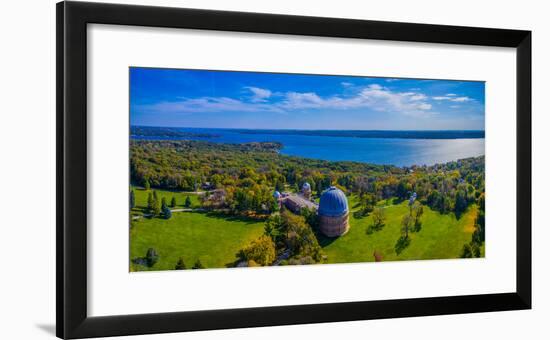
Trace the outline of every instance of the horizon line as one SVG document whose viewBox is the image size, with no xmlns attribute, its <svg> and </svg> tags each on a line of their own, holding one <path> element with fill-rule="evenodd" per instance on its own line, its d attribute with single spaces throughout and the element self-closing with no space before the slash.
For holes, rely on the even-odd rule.
<svg viewBox="0 0 550 340">
<path fill-rule="evenodd" d="M 179 126 L 168 126 L 152 125 L 130 124 L 130 127 L 137 127 L 160 128 L 173 128 L 196 129 L 214 129 L 237 130 L 268 130 L 275 131 L 273 130 L 284 131 L 466 131 L 485 132 L 485 129 L 317 129 L 295 128 L 249 128 L 227 127 L 201 127 Z"/>
</svg>

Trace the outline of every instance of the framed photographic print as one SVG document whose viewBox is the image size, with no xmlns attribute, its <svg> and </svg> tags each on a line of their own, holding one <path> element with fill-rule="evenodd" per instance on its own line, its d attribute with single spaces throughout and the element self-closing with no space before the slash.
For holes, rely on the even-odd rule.
<svg viewBox="0 0 550 340">
<path fill-rule="evenodd" d="M 156 7 L 70 2 L 57 4 L 57 336 L 65 338 L 108 336 L 526 309 L 531 308 L 531 33 L 526 31 Z"/>
</svg>

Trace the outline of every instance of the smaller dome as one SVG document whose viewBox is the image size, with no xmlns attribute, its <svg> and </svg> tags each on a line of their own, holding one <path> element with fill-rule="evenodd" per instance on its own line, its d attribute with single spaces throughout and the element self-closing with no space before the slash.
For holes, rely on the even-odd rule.
<svg viewBox="0 0 550 340">
<path fill-rule="evenodd" d="M 323 216 L 335 217 L 341 216 L 348 212 L 348 202 L 346 197 L 343 191 L 333 186 L 323 192 L 320 198 L 319 208 L 318 213 Z"/>
<path fill-rule="evenodd" d="M 305 182 L 302 187 L 303 190 L 311 190 L 311 187 L 309 183 L 307 182 Z"/>
<path fill-rule="evenodd" d="M 279 199 L 281 196 L 280 192 L 279 191 L 275 191 L 273 194 L 273 196 L 275 199 Z"/>
</svg>

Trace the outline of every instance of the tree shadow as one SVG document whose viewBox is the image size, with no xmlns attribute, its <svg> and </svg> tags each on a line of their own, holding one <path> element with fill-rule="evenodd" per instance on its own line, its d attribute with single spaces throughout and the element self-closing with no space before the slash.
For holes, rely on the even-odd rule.
<svg viewBox="0 0 550 340">
<path fill-rule="evenodd" d="M 410 238 L 402 236 L 397 241 L 395 245 L 395 251 L 397 255 L 401 255 L 399 254 L 408 247 L 410 243 Z"/>
<path fill-rule="evenodd" d="M 146 257 L 137 257 L 133 259 L 131 259 L 132 263 L 145 267 L 150 268 L 154 266 L 154 263 L 152 264 L 151 265 Z"/>
<path fill-rule="evenodd" d="M 361 219 L 369 216 L 369 213 L 362 210 L 357 211 L 353 212 L 353 217 L 356 219 Z"/>
<path fill-rule="evenodd" d="M 252 224 L 264 221 L 263 219 L 259 219 L 246 216 L 239 215 L 235 215 L 219 212 L 211 211 L 209 212 L 195 212 L 198 213 L 205 214 L 205 216 L 212 218 L 226 220 L 224 221 L 243 222 L 247 224 Z"/>
<path fill-rule="evenodd" d="M 385 225 L 386 224 L 376 225 L 372 224 L 370 225 L 369 225 L 366 231 L 366 234 L 369 235 L 373 234 L 374 232 L 381 231 Z"/>
</svg>

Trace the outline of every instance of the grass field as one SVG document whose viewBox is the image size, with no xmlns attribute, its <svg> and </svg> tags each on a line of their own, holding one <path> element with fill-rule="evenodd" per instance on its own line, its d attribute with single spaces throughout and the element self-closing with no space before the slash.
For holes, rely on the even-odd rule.
<svg viewBox="0 0 550 340">
<path fill-rule="evenodd" d="M 347 234 L 335 239 L 322 238 L 320 241 L 329 263 L 369 262 L 374 260 L 374 250 L 383 256 L 383 261 L 402 260 L 438 259 L 455 258 L 460 256 L 464 244 L 470 242 L 477 210 L 477 206 L 472 206 L 457 220 L 454 214 L 447 214 L 443 215 L 424 205 L 424 213 L 422 217 L 422 226 L 419 232 L 409 233 L 410 243 L 398 256 L 395 250 L 395 245 L 401 234 L 401 219 L 408 211 L 407 201 L 400 204 L 385 206 L 386 223 L 382 230 L 376 231 L 367 236 L 367 229 L 372 223 L 372 216 L 356 219 L 350 212 L 350 229 Z M 353 198 L 350 202 L 350 208 L 355 204 Z"/>
<path fill-rule="evenodd" d="M 142 213 L 147 206 L 148 193 L 151 192 L 156 191 L 158 196 L 159 201 L 164 197 L 165 197 L 167 204 L 170 205 L 172 197 L 176 197 L 176 208 L 184 208 L 184 204 L 187 197 L 190 197 L 191 203 L 191 208 L 196 208 L 200 206 L 197 194 L 186 193 L 180 192 L 172 192 L 170 191 L 153 189 L 149 191 L 147 191 L 141 188 L 134 187 L 133 189 L 135 194 L 135 207 L 132 212 L 137 214 Z"/>
<path fill-rule="evenodd" d="M 174 269 L 179 257 L 183 257 L 186 267 L 190 269 L 198 258 L 206 268 L 222 268 L 232 264 L 237 260 L 236 253 L 263 234 L 264 222 L 250 219 L 197 212 L 177 212 L 168 220 L 157 218 L 141 218 L 130 231 L 130 259 L 144 257 L 148 248 L 154 248 L 159 255 L 159 261 L 151 268 L 137 264 L 131 263 L 131 270 L 169 270 Z"/>
<path fill-rule="evenodd" d="M 262 235 L 265 222 L 252 219 L 201 212 L 175 212 L 170 220 L 159 218 L 140 218 L 130 232 L 130 259 L 144 258 L 148 248 L 154 248 L 159 255 L 159 260 L 152 268 L 131 262 L 131 270 L 173 270 L 179 256 L 183 258 L 188 269 L 199 259 L 207 268 L 222 268 L 233 265 L 237 259 L 237 252 Z M 424 206 L 421 231 L 409 233 L 410 243 L 399 255 L 394 248 L 401 235 L 401 219 L 409 210 L 407 202 L 394 204 L 389 200 L 378 203 L 385 210 L 386 222 L 381 230 L 367 234 L 367 230 L 372 223 L 372 216 L 356 218 L 353 213 L 357 209 L 355 197 L 350 197 L 350 230 L 346 235 L 333 239 L 321 237 L 319 241 L 327 258 L 328 263 L 374 262 L 373 252 L 377 252 L 383 257 L 383 261 L 458 258 L 465 243 L 470 242 L 477 210 L 476 205 L 472 206 L 457 220 L 454 214 L 443 215 Z M 182 208 L 187 196 L 191 197 L 192 207 L 198 207 L 198 195 L 157 190 L 159 198 L 166 197 L 168 204 L 173 196 L 177 198 L 177 208 Z M 146 190 L 135 188 L 136 206 L 133 213 L 140 214 L 147 204 L 147 194 Z M 481 254 L 484 256 L 484 246 Z"/>
</svg>

